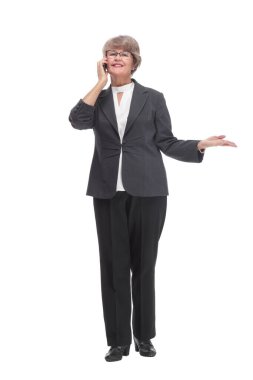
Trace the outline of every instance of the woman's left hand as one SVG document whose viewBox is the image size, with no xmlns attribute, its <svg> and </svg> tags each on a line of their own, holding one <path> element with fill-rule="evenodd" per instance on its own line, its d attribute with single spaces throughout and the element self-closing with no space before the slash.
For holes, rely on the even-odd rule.
<svg viewBox="0 0 253 380">
<path fill-rule="evenodd" d="M 224 146 L 237 147 L 237 145 L 233 142 L 223 139 L 227 136 L 223 135 L 219 135 L 221 136 L 212 136 L 204 140 L 199 141 L 198 145 L 197 146 L 199 150 L 203 150 L 209 147 L 220 146 Z"/>
</svg>

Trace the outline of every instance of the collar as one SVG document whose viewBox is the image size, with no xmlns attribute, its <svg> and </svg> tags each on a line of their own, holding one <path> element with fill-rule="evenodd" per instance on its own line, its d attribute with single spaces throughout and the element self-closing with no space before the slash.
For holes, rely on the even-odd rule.
<svg viewBox="0 0 253 380">
<path fill-rule="evenodd" d="M 122 86 L 111 86 L 113 92 L 115 93 L 124 92 L 128 91 L 132 89 L 134 85 L 134 84 L 133 80 L 132 82 Z"/>
</svg>

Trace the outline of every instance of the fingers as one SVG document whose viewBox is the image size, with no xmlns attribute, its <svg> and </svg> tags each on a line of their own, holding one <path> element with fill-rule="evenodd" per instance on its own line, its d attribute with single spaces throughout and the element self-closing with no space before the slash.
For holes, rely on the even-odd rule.
<svg viewBox="0 0 253 380">
<path fill-rule="evenodd" d="M 104 57 L 104 58 L 97 62 L 98 67 L 102 67 L 101 68 L 103 67 L 103 64 L 107 64 L 107 58 Z"/>
<path fill-rule="evenodd" d="M 237 145 L 235 143 L 228 140 L 214 139 L 216 140 L 209 141 L 208 144 L 211 148 L 212 145 L 213 147 L 216 146 L 226 146 L 237 147 Z"/>
<path fill-rule="evenodd" d="M 220 135 L 218 136 L 212 136 L 206 139 L 207 140 L 202 140 L 202 145 L 206 147 L 224 146 L 237 147 L 237 146 L 234 142 L 227 140 L 223 139 L 225 138 L 225 135 Z"/>
<path fill-rule="evenodd" d="M 226 140 L 224 140 L 222 146 L 228 146 L 237 147 L 237 145 L 233 142 Z"/>
<path fill-rule="evenodd" d="M 104 57 L 96 63 L 100 64 L 101 62 L 101 64 L 106 63 L 107 63 L 107 59 L 108 58 Z"/>
<path fill-rule="evenodd" d="M 104 67 L 104 66 L 102 65 L 107 64 L 107 58 L 103 57 L 102 59 L 97 62 L 97 72 L 99 80 L 107 81 L 108 73 L 108 72 Z"/>
<path fill-rule="evenodd" d="M 231 146 L 236 147 L 236 144 L 234 142 L 227 140 L 221 139 L 217 139 L 219 140 L 215 140 L 215 142 L 217 145 L 218 146 Z"/>
<path fill-rule="evenodd" d="M 227 136 L 223 135 L 215 136 L 219 139 L 223 139 Z"/>
<path fill-rule="evenodd" d="M 212 136 L 206 139 L 209 140 L 223 139 L 227 136 L 223 135 L 218 135 L 220 136 Z"/>
</svg>

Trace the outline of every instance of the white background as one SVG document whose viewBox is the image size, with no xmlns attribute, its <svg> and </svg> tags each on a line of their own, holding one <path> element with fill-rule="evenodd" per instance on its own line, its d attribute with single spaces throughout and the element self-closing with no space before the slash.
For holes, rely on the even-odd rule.
<svg viewBox="0 0 253 380">
<path fill-rule="evenodd" d="M 41 380 L 136 378 L 152 379 L 156 376 L 173 380 L 252 379 L 253 329 L 252 288 L 252 169 L 252 66 L 252 14 L 249 1 L 201 0 L 185 0 L 141 2 L 133 1 L 26 1 L 3 1 L 0 9 L 1 47 L 1 150 L 1 219 L 0 312 L 1 379 L 31 379 Z M 162 155 L 167 171 L 169 190 L 167 216 L 160 242 L 156 271 L 156 290 L 157 336 L 152 340 L 157 352 L 156 358 L 143 358 L 131 348 L 130 355 L 118 363 L 107 363 L 103 358 L 108 349 L 102 312 L 98 248 L 92 197 L 85 195 L 94 147 L 93 130 L 78 131 L 72 128 L 68 120 L 70 110 L 96 83 L 96 63 L 101 57 L 101 50 L 105 40 L 120 34 L 129 34 L 139 41 L 143 63 L 134 76 L 137 81 L 164 93 L 172 121 L 174 136 L 185 139 L 202 139 L 218 133 L 237 143 L 238 148 L 209 148 L 202 164 L 183 163 Z"/>
</svg>

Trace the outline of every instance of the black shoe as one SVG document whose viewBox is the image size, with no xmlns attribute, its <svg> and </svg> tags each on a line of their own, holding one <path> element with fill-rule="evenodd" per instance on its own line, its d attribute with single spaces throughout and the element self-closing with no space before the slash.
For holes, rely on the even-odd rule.
<svg viewBox="0 0 253 380">
<path fill-rule="evenodd" d="M 109 362 L 117 361 L 121 360 L 123 355 L 126 356 L 128 356 L 129 355 L 130 345 L 126 345 L 124 346 L 111 346 L 111 347 L 105 356 L 105 360 Z"/>
<path fill-rule="evenodd" d="M 151 341 L 152 340 L 148 340 L 142 341 L 139 340 L 135 337 L 134 336 L 135 350 L 140 353 L 140 355 L 148 357 L 152 357 L 156 355 L 156 351 Z"/>
</svg>

